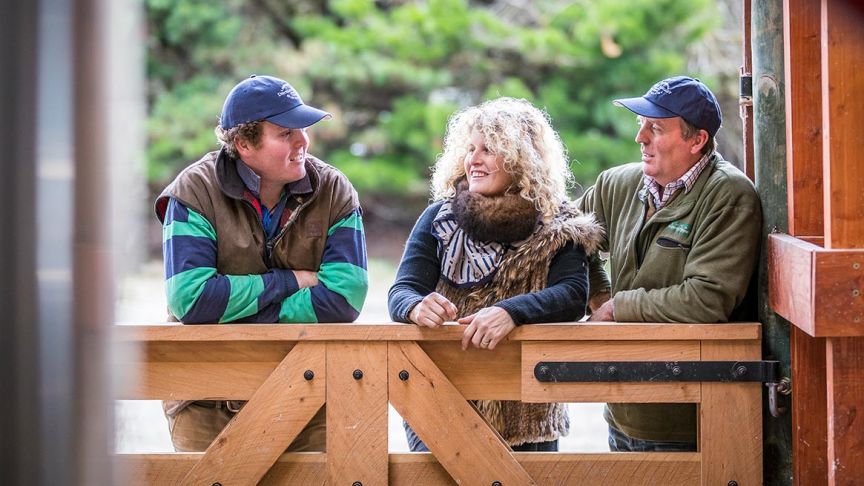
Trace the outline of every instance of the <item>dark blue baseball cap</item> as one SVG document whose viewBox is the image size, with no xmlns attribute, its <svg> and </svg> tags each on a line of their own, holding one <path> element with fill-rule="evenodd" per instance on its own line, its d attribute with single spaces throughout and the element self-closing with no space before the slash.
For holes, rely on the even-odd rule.
<svg viewBox="0 0 864 486">
<path fill-rule="evenodd" d="M 283 80 L 275 77 L 263 75 L 252 75 L 235 86 L 228 95 L 224 103 L 219 125 L 226 130 L 241 124 L 259 120 L 265 120 L 285 128 L 304 128 L 312 125 L 323 119 L 332 116 L 327 112 L 304 104 L 298 93 L 290 84 Z"/>
<path fill-rule="evenodd" d="M 670 118 L 679 116 L 697 128 L 706 130 L 711 136 L 715 136 L 722 122 L 722 116 L 719 104 L 710 89 L 697 79 L 684 76 L 675 76 L 661 81 L 652 86 L 644 96 L 633 98 L 618 99 L 613 101 L 616 105 L 622 106 L 639 115 L 652 118 Z"/>
</svg>

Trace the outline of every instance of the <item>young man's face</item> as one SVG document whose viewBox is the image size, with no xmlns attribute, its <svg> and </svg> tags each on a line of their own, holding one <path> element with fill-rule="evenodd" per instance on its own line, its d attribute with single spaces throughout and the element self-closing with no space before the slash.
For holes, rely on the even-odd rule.
<svg viewBox="0 0 864 486">
<path fill-rule="evenodd" d="M 688 139 L 684 139 L 682 131 L 682 121 L 680 117 L 668 118 L 651 118 L 639 116 L 638 120 L 640 125 L 635 140 L 641 147 L 644 174 L 653 177 L 661 186 L 678 179 L 692 167 L 701 157 L 701 149 L 707 139 L 707 132 L 700 130 L 698 134 Z"/>
<path fill-rule="evenodd" d="M 261 137 L 258 146 L 254 148 L 251 144 L 240 142 L 238 150 L 243 160 L 262 180 L 262 184 L 266 183 L 283 184 L 299 180 L 306 176 L 305 162 L 306 152 L 309 145 L 309 138 L 305 128 L 301 129 L 294 129 L 284 128 L 263 120 Z"/>
</svg>

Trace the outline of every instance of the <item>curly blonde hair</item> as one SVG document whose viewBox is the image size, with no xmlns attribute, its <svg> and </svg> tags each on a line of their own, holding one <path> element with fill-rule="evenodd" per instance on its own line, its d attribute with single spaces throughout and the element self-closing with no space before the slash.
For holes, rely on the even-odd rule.
<svg viewBox="0 0 864 486">
<path fill-rule="evenodd" d="M 457 182 L 465 176 L 464 160 L 468 150 L 471 133 L 475 130 L 484 136 L 486 146 L 494 153 L 503 156 L 503 170 L 510 174 L 515 183 L 514 188 L 520 196 L 534 203 L 543 220 L 547 222 L 557 215 L 560 205 L 567 200 L 567 189 L 572 180 L 565 149 L 558 135 L 551 125 L 549 116 L 526 100 L 503 97 L 458 111 L 449 119 L 444 142 L 444 152 L 437 158 L 432 177 L 432 196 L 435 201 L 454 197 Z"/>
</svg>

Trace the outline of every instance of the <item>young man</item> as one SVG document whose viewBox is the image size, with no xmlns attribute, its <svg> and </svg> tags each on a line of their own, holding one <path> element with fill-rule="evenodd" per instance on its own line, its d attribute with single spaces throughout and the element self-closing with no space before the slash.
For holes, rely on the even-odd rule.
<svg viewBox="0 0 864 486">
<path fill-rule="evenodd" d="M 593 212 L 607 232 L 599 250 L 610 254 L 611 275 L 607 275 L 594 258 L 591 271 L 591 321 L 727 323 L 743 302 L 759 253 L 761 214 L 759 199 L 751 182 L 716 151 L 715 136 L 723 120 L 714 94 L 697 79 L 680 76 L 658 82 L 644 96 L 614 101 L 638 115 L 639 128 L 635 140 L 641 146 L 642 162 L 623 165 L 603 172 L 579 202 L 584 212 Z M 696 450 L 696 406 L 688 404 L 608 404 L 604 415 L 609 425 L 611 451 Z"/>
<path fill-rule="evenodd" d="M 308 127 L 331 115 L 305 104 L 289 83 L 275 77 L 254 75 L 235 86 L 227 96 L 216 133 L 222 149 L 207 154 L 181 172 L 156 200 L 156 213 L 163 226 L 163 245 L 168 306 L 171 317 L 185 324 L 208 323 L 288 323 L 349 322 L 357 318 L 368 290 L 366 252 L 359 200 L 353 187 L 342 173 L 309 154 Z M 176 451 L 204 451 L 237 411 L 242 402 L 210 401 L 164 402 Z M 294 451 L 324 450 L 324 407 L 288 449 Z"/>
</svg>

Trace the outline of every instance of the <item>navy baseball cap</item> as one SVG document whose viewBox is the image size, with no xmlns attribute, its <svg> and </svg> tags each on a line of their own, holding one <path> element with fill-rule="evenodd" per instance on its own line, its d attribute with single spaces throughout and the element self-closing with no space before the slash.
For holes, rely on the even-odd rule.
<svg viewBox="0 0 864 486">
<path fill-rule="evenodd" d="M 652 118 L 670 118 L 679 116 L 697 128 L 706 130 L 711 136 L 715 136 L 719 129 L 722 121 L 721 109 L 714 95 L 707 86 L 697 79 L 684 76 L 675 76 L 661 81 L 652 86 L 644 96 L 632 98 L 617 99 L 612 102 L 618 106 L 622 106 L 639 115 Z"/>
<path fill-rule="evenodd" d="M 304 104 L 296 90 L 284 80 L 275 77 L 263 75 L 252 75 L 235 86 L 228 95 L 224 103 L 220 120 L 220 126 L 227 130 L 241 124 L 259 120 L 265 120 L 285 128 L 304 128 L 312 125 L 323 119 L 332 116 L 327 112 Z"/>
</svg>

